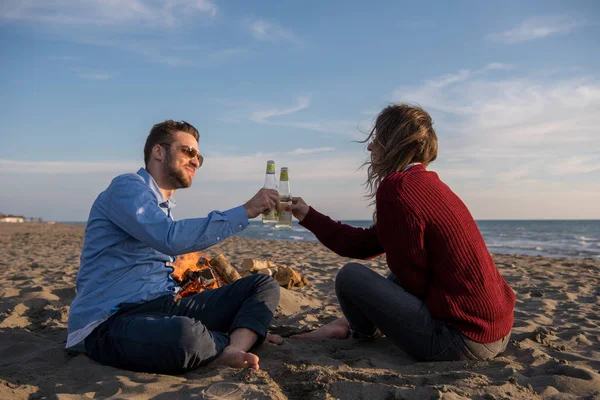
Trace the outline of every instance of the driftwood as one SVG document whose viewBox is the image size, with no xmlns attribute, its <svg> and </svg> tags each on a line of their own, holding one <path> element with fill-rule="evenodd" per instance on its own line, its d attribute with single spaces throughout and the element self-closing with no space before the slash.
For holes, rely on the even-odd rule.
<svg viewBox="0 0 600 400">
<path fill-rule="evenodd" d="M 238 272 L 225 258 L 222 254 L 220 254 L 214 258 L 210 260 L 210 264 L 223 279 L 227 284 L 234 282 L 242 278 Z"/>
</svg>

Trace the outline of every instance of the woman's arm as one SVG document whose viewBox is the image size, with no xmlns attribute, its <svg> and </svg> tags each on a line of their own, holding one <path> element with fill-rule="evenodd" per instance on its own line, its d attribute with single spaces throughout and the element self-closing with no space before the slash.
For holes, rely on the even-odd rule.
<svg viewBox="0 0 600 400">
<path fill-rule="evenodd" d="M 373 226 L 367 229 L 354 227 L 333 220 L 327 216 L 322 214 L 310 207 L 300 198 L 294 198 L 292 209 L 295 217 L 300 221 L 300 225 L 314 233 L 317 238 L 321 243 L 340 256 L 361 259 L 369 259 L 377 256 L 385 252 L 378 240 L 376 227 Z"/>
</svg>

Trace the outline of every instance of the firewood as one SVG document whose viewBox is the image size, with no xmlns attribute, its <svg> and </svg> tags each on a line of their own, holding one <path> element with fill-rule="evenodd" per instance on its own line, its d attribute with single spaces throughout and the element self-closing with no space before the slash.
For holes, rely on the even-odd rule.
<svg viewBox="0 0 600 400">
<path fill-rule="evenodd" d="M 214 258 L 210 260 L 210 265 L 215 268 L 215 269 L 222 279 L 228 284 L 236 281 L 242 278 L 237 271 L 225 258 L 222 254 L 220 254 Z"/>
<path fill-rule="evenodd" d="M 273 274 L 272 270 L 268 268 L 264 268 L 256 271 L 256 274 L 263 274 L 267 275 L 272 276 Z"/>
<path fill-rule="evenodd" d="M 278 271 L 272 276 L 275 278 L 279 285 L 289 290 L 292 287 L 302 287 L 308 285 L 308 280 L 296 271 L 290 267 L 279 267 Z"/>
<path fill-rule="evenodd" d="M 249 271 L 254 273 L 261 269 L 274 268 L 275 266 L 274 261 L 267 260 L 247 259 L 243 259 L 241 266 L 241 272 L 245 271 Z"/>
</svg>

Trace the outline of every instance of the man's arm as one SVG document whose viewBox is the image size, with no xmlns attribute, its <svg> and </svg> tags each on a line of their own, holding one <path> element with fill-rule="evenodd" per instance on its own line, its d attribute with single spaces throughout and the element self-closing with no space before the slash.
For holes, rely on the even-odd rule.
<svg viewBox="0 0 600 400">
<path fill-rule="evenodd" d="M 124 177 L 111 183 L 110 204 L 106 212 L 112 222 L 129 234 L 147 245 L 167 255 L 176 255 L 205 249 L 244 229 L 248 224 L 248 215 L 245 208 L 241 206 L 225 211 L 213 211 L 205 218 L 196 218 L 174 221 L 166 215 L 159 206 L 156 197 L 150 188 L 142 181 L 134 177 Z"/>
</svg>

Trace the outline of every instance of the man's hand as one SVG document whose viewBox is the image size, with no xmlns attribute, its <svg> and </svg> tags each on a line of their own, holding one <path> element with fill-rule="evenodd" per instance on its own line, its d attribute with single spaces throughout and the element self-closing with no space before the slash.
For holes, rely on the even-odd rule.
<svg viewBox="0 0 600 400">
<path fill-rule="evenodd" d="M 297 221 L 302 221 L 306 216 L 309 211 L 309 207 L 307 203 L 300 197 L 293 197 L 292 200 L 292 213 L 295 218 L 299 220 Z"/>
<path fill-rule="evenodd" d="M 279 204 L 279 194 L 276 190 L 272 189 L 268 189 L 262 188 L 249 201 L 244 204 L 244 208 L 245 208 L 249 218 L 254 218 L 262 213 L 267 212 L 274 208 L 277 209 Z"/>
</svg>

